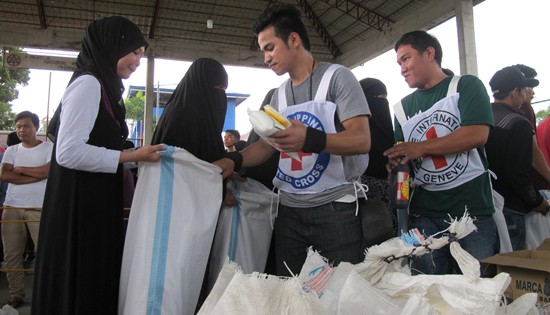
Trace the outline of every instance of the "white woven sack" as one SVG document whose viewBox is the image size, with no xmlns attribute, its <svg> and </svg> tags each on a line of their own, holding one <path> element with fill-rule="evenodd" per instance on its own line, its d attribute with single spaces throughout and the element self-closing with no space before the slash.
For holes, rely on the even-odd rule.
<svg viewBox="0 0 550 315">
<path fill-rule="evenodd" d="M 505 273 L 501 273 L 491 279 L 487 278 L 479 278 L 474 281 L 469 280 L 463 275 L 456 274 L 442 275 L 418 275 L 412 276 L 397 272 L 387 272 L 375 286 L 396 301 L 403 301 L 402 304 L 406 304 L 412 293 L 417 294 L 431 306 L 437 314 L 475 314 L 479 315 L 488 314 L 494 315 L 499 308 L 501 297 L 511 281 L 510 276 Z"/>
<path fill-rule="evenodd" d="M 346 315 L 353 314 L 391 315 L 400 314 L 402 307 L 386 294 L 381 291 L 370 284 L 370 282 L 359 275 L 357 270 L 351 270 L 341 291 L 336 314 Z"/>
<path fill-rule="evenodd" d="M 338 305 L 340 297 L 341 292 L 346 282 L 351 271 L 357 266 L 347 262 L 341 262 L 338 266 L 334 268 L 334 272 L 327 283 L 325 287 L 322 295 L 320 298 L 324 305 L 326 310 L 326 314 L 337 314 Z"/>
<path fill-rule="evenodd" d="M 231 281 L 227 286 L 224 292 L 216 304 L 209 313 L 202 312 L 199 314 L 225 315 L 229 314 L 250 315 L 270 315 L 274 314 L 289 315 L 321 315 L 325 314 L 324 308 L 320 300 L 312 293 L 306 293 L 302 291 L 300 281 L 296 278 L 280 278 L 270 275 L 255 273 L 247 276 L 239 272 L 233 276 Z"/>
<path fill-rule="evenodd" d="M 276 195 L 262 184 L 254 179 L 249 178 L 244 182 L 230 180 L 234 197 L 238 200 L 238 205 L 234 207 L 223 207 L 220 213 L 210 257 L 209 290 L 213 287 L 227 257 L 238 264 L 245 274 L 264 271 L 271 242 L 273 222 L 276 215 L 276 205 L 272 202 Z"/>
<path fill-rule="evenodd" d="M 183 149 L 169 147 L 161 153 L 163 157 L 159 163 L 140 162 L 139 175 L 130 215 L 124 250 L 121 274 L 119 302 L 119 314 L 147 315 L 176 314 L 194 314 L 208 259 L 222 198 L 222 182 L 221 171 L 218 167 L 198 159 Z"/>
<path fill-rule="evenodd" d="M 538 298 L 536 293 L 525 293 L 508 305 L 504 305 L 500 307 L 496 314 L 499 315 L 541 315 L 544 313 L 540 313 L 537 309 L 536 304 Z"/>
<path fill-rule="evenodd" d="M 324 257 L 323 257 L 316 251 L 309 247 L 307 252 L 307 256 L 299 274 L 298 277 L 302 285 L 302 289 L 306 292 L 314 292 L 320 298 L 323 294 L 324 290 L 334 271 L 334 270 Z"/>
<path fill-rule="evenodd" d="M 214 286 L 207 297 L 197 315 L 207 315 L 212 313 L 212 311 L 225 291 L 227 287 L 236 273 L 242 273 L 242 271 L 236 263 L 226 260 L 218 276 Z"/>
</svg>

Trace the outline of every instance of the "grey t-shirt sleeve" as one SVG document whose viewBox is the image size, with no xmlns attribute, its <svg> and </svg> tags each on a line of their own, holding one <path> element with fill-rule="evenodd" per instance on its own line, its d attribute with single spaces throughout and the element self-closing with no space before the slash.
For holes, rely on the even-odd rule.
<svg viewBox="0 0 550 315">
<path fill-rule="evenodd" d="M 335 71 L 331 81 L 327 99 L 337 105 L 337 111 L 338 117 L 341 122 L 354 117 L 364 115 L 370 116 L 371 114 L 366 98 L 357 79 L 349 69 L 345 67 L 341 67 Z"/>
</svg>

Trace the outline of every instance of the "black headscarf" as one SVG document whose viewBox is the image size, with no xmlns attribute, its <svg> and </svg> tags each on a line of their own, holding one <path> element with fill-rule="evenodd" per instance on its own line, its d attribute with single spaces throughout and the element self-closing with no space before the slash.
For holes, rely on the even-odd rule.
<svg viewBox="0 0 550 315">
<path fill-rule="evenodd" d="M 77 68 L 73 74 L 69 84 L 76 78 L 85 73 L 91 73 L 99 79 L 106 92 L 112 107 L 115 116 L 122 128 L 122 135 L 125 139 L 128 135 L 128 130 L 125 120 L 125 110 L 121 95 L 124 91 L 122 80 L 117 73 L 117 64 L 119 59 L 143 46 L 147 47 L 147 43 L 141 31 L 137 25 L 123 17 L 117 16 L 112 16 L 95 21 L 89 24 L 86 29 L 84 38 L 83 38 L 81 51 L 77 58 L 76 64 Z"/>
<path fill-rule="evenodd" d="M 369 121 L 371 137 L 371 149 L 369 153 L 369 165 L 364 174 L 370 176 L 383 179 L 387 177 L 387 171 L 385 166 L 387 162 L 387 158 L 383 156 L 383 152 L 393 146 L 394 138 L 394 134 L 388 100 L 386 99 L 387 93 L 386 86 L 380 80 L 373 78 L 366 78 L 359 81 L 367 100 L 371 113 Z"/>
<path fill-rule="evenodd" d="M 222 64 L 213 59 L 203 58 L 195 60 L 171 96 L 166 106 L 153 135 L 152 144 L 165 144 L 183 148 L 198 158 L 208 162 L 212 162 L 221 158 L 225 152 L 221 134 L 225 118 L 227 105 L 227 98 L 224 90 L 216 87 L 228 87 L 228 76 Z"/>
</svg>

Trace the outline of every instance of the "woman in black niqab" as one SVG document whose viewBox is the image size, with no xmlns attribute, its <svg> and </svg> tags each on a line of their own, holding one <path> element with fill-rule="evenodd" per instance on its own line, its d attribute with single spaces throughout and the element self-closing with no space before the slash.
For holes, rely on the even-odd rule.
<svg viewBox="0 0 550 315">
<path fill-rule="evenodd" d="M 228 83 L 228 76 L 223 66 L 217 60 L 206 58 L 201 58 L 194 61 L 170 98 L 155 130 L 152 140 L 152 144 L 165 144 L 185 149 L 199 159 L 209 162 L 219 160 L 225 152 L 221 134 L 225 118 L 227 105 L 227 98 L 225 93 Z"/>
</svg>

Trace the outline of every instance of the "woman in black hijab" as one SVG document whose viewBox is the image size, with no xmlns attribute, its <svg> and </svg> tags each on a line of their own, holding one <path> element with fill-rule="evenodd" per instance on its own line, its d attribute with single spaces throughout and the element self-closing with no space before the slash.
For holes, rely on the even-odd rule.
<svg viewBox="0 0 550 315">
<path fill-rule="evenodd" d="M 221 135 L 225 118 L 227 105 L 227 98 L 225 93 L 228 83 L 228 77 L 223 65 L 213 59 L 201 58 L 194 61 L 170 98 L 166 106 L 153 135 L 152 144 L 165 144 L 185 149 L 199 159 L 209 162 L 217 161 L 223 156 L 225 151 Z"/>
<path fill-rule="evenodd" d="M 122 79 L 127 79 L 138 66 L 147 44 L 139 28 L 133 23 L 122 17 L 108 17 L 88 24 L 82 44 L 82 49 L 77 59 L 77 67 L 63 96 L 50 131 L 55 137 L 55 142 L 43 207 L 35 272 L 32 311 L 34 315 L 117 314 L 119 279 L 123 245 L 122 178 L 122 163 L 130 161 L 157 161 L 161 158 L 157 151 L 162 150 L 164 146 L 147 146 L 132 152 L 122 152 L 123 141 L 128 135 L 122 98 L 123 88 Z"/>
</svg>

